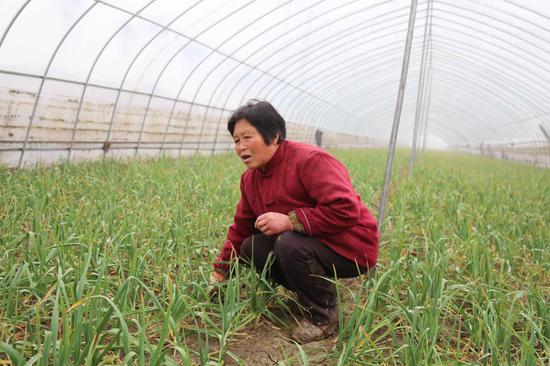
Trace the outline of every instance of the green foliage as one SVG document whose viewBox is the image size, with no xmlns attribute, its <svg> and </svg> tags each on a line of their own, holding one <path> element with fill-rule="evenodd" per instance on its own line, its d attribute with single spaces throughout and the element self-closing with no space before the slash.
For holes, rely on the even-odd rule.
<svg viewBox="0 0 550 366">
<path fill-rule="evenodd" d="M 0 170 L 0 360 L 8 357 L 16 364 L 64 365 L 69 364 L 135 364 L 139 365 L 218 364 L 229 358 L 240 364 L 241 360 L 227 348 L 234 334 L 263 317 L 272 318 L 269 304 L 280 304 L 280 289 L 273 289 L 268 280 L 241 267 L 215 303 L 209 300 L 208 277 L 239 197 L 238 181 L 243 168 L 233 155 L 208 158 L 120 162 L 108 161 L 20 171 Z M 406 152 L 398 153 L 377 273 L 352 290 L 339 285 L 341 306 L 351 308 L 341 320 L 340 334 L 334 347 L 326 353 L 324 361 L 340 365 L 359 364 L 544 364 L 548 362 L 550 329 L 549 311 L 550 171 L 511 163 L 451 154 L 423 154 L 415 170 L 415 180 L 408 180 Z M 378 201 L 386 155 L 383 150 L 333 151 L 348 167 L 357 190 L 374 213 Z M 298 352 L 293 358 L 304 364 L 316 358 L 304 347 L 291 345 Z"/>
</svg>

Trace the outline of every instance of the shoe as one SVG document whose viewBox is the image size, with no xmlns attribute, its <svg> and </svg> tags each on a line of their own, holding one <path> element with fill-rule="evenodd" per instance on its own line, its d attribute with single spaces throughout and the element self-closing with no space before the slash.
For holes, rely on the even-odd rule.
<svg viewBox="0 0 550 366">
<path fill-rule="evenodd" d="M 275 319 L 281 323 L 286 323 L 287 321 L 296 322 L 296 323 L 301 319 L 310 315 L 309 311 L 299 304 L 296 300 L 292 299 L 287 299 L 281 305 L 271 309 L 271 313 Z"/>
<path fill-rule="evenodd" d="M 290 314 L 297 319 L 300 319 L 305 317 L 310 316 L 310 312 L 295 300 L 293 299 L 287 299 L 284 303 L 284 308 L 287 309 Z"/>
<path fill-rule="evenodd" d="M 333 316 L 329 322 L 320 324 L 315 324 L 312 320 L 305 318 L 300 320 L 297 325 L 291 333 L 291 338 L 301 344 L 317 341 L 328 338 L 336 334 L 338 326 L 338 319 L 337 315 Z"/>
</svg>

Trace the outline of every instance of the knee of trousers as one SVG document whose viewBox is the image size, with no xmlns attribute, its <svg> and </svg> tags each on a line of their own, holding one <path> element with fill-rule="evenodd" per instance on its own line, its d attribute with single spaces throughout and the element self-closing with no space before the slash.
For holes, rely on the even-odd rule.
<svg viewBox="0 0 550 366">
<path fill-rule="evenodd" d="M 253 247 L 253 239 L 252 241 L 253 236 L 250 236 L 243 241 L 239 249 L 239 256 L 244 259 L 248 261 L 252 261 Z"/>
<path fill-rule="evenodd" d="M 239 257 L 247 264 L 254 263 L 258 267 L 263 267 L 267 261 L 269 257 L 271 250 L 266 243 L 259 240 L 258 236 L 252 235 L 244 240 L 241 245 L 239 249 Z"/>
<path fill-rule="evenodd" d="M 275 243 L 274 248 L 274 254 L 277 259 L 281 262 L 290 261 L 294 262 L 306 259 L 311 257 L 312 253 L 308 249 L 307 245 L 303 245 L 307 238 L 300 234 L 288 231 L 279 235 Z"/>
</svg>

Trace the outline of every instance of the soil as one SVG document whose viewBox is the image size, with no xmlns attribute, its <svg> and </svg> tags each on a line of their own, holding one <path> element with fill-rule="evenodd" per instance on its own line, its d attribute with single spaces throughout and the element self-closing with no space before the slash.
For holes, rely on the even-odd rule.
<svg viewBox="0 0 550 366">
<path fill-rule="evenodd" d="M 256 324 L 250 325 L 233 335 L 228 346 L 228 351 L 224 360 L 224 365 L 289 365 L 302 364 L 299 348 L 289 337 L 290 332 L 296 320 L 285 318 L 285 324 L 278 326 L 268 319 L 260 318 Z M 308 358 L 309 365 L 326 365 L 326 355 L 336 343 L 336 337 L 301 345 Z M 198 336 L 194 336 L 187 339 L 188 349 L 199 350 Z M 212 354 L 217 354 L 219 350 L 218 340 L 210 339 L 209 349 Z M 199 365 L 200 361 L 198 355 L 192 355 L 192 363 Z"/>
<path fill-rule="evenodd" d="M 296 323 L 295 318 L 290 314 L 282 312 L 278 314 L 282 321 L 277 323 L 265 318 L 261 318 L 254 324 L 250 325 L 233 335 L 229 342 L 228 349 L 224 361 L 224 365 L 252 365 L 256 366 L 269 365 L 298 365 L 303 364 L 299 346 L 289 338 L 290 332 Z M 337 343 L 337 336 L 312 343 L 300 345 L 307 356 L 309 365 L 328 365 L 337 360 L 327 361 L 327 355 Z M 192 350 L 199 350 L 198 336 L 194 336 L 187 339 L 187 346 Z M 219 352 L 219 344 L 217 340 L 209 339 L 209 350 L 213 356 Z M 192 355 L 192 363 L 199 365 L 200 361 L 198 355 Z M 347 314 L 351 309 L 344 305 L 343 313 Z M 355 284 L 349 280 L 346 285 L 350 286 Z"/>
</svg>

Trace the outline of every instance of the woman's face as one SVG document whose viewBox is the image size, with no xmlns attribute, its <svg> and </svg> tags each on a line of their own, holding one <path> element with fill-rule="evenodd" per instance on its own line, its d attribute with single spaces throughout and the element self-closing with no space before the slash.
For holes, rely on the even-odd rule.
<svg viewBox="0 0 550 366">
<path fill-rule="evenodd" d="M 262 169 L 270 161 L 278 147 L 278 144 L 273 143 L 269 145 L 265 143 L 262 136 L 256 128 L 245 119 L 240 119 L 235 125 L 233 133 L 233 139 L 235 143 L 235 150 L 237 154 L 248 168 L 257 169 Z"/>
</svg>

